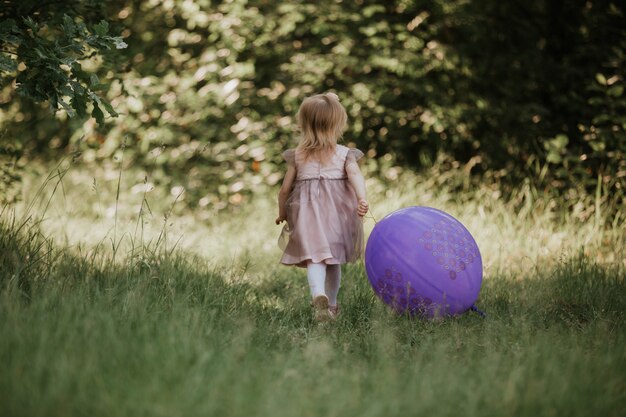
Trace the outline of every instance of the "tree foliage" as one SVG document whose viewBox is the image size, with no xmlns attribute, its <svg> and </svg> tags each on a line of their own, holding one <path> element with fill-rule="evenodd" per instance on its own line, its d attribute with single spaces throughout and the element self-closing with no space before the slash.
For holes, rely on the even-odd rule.
<svg viewBox="0 0 626 417">
<path fill-rule="evenodd" d="M 121 37 L 109 36 L 109 23 L 105 20 L 89 26 L 84 22 L 80 13 L 85 10 L 85 5 L 77 9 L 70 2 L 59 9 L 54 2 L 27 2 L 12 2 L 14 7 L 5 7 L 0 16 L 0 40 L 3 46 L 0 52 L 0 70 L 2 87 L 15 82 L 17 93 L 35 102 L 47 102 L 53 111 L 63 108 L 70 116 L 86 116 L 88 103 L 91 108 L 91 114 L 100 124 L 104 124 L 104 111 L 114 118 L 117 114 L 108 101 L 96 93 L 104 88 L 96 74 L 83 68 L 85 61 L 111 49 L 124 49 L 126 45 Z"/>
<path fill-rule="evenodd" d="M 350 127 L 344 139 L 368 152 L 370 168 L 385 170 L 392 164 L 417 169 L 443 158 L 484 180 L 489 178 L 506 186 L 530 177 L 536 186 L 566 196 L 601 189 L 603 193 L 623 197 L 626 174 L 626 102 L 623 71 L 626 47 L 626 10 L 621 3 L 609 1 L 570 2 L 563 0 L 537 0 L 521 3 L 490 0 L 414 1 L 295 1 L 278 3 L 261 0 L 168 0 L 158 1 L 118 0 L 107 3 L 110 25 L 122 34 L 129 47 L 118 55 L 118 69 L 103 74 L 113 108 L 123 116 L 99 128 L 94 123 L 46 119 L 38 109 L 17 107 L 4 100 L 2 106 L 37 122 L 46 133 L 37 132 L 33 147 L 51 141 L 64 144 L 84 137 L 90 159 L 107 157 L 125 142 L 137 161 L 148 167 L 155 181 L 185 187 L 192 200 L 218 208 L 242 202 L 247 192 L 279 181 L 280 150 L 297 144 L 293 115 L 304 96 L 327 90 L 336 91 L 349 113 Z M 24 124 L 2 121 L 7 131 L 16 136 Z"/>
<path fill-rule="evenodd" d="M 3 123 L 24 119 L 24 114 L 41 112 L 32 103 L 44 103 L 53 114 L 62 109 L 71 117 L 78 116 L 81 124 L 90 114 L 102 126 L 105 122 L 104 112 L 113 117 L 119 116 L 106 97 L 109 86 L 101 82 L 97 75 L 98 61 L 109 51 L 127 47 L 121 37 L 110 36 L 109 25 L 100 3 L 94 0 L 61 2 L 24 0 L 20 1 L 4 1 L 0 6 L 0 88 L 3 92 L 3 107 L 10 103 L 17 102 L 16 108 L 23 113 L 8 112 L 11 118 L 4 119 Z M 0 190 L 7 194 L 10 184 L 20 179 L 14 165 L 21 155 L 26 141 L 23 136 L 32 132 L 32 123 L 26 123 L 23 129 L 17 131 L 18 137 L 8 137 L 12 132 L 4 133 L 0 147 L 0 154 L 3 163 L 0 169 Z M 39 148 L 54 136 L 44 134 L 35 139 Z M 37 125 L 38 129 L 45 129 L 46 123 Z"/>
</svg>

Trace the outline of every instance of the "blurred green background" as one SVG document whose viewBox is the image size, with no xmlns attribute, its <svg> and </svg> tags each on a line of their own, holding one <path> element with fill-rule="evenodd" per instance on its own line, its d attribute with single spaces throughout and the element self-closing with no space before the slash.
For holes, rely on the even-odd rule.
<svg viewBox="0 0 626 417">
<path fill-rule="evenodd" d="M 626 5 L 616 1 L 533 0 L 526 2 L 505 2 L 493 0 L 369 1 L 156 0 L 48 1 L 3 2 L 0 17 L 1 60 L 0 129 L 4 201 L 19 198 L 20 175 L 36 160 L 56 160 L 71 150 L 77 164 L 100 164 L 123 152 L 127 162 L 147 170 L 154 185 L 185 190 L 187 205 L 220 210 L 245 203 L 253 194 L 269 190 L 282 179 L 280 151 L 298 143 L 293 117 L 303 97 L 325 91 L 336 91 L 349 114 L 349 127 L 343 142 L 367 152 L 366 171 L 392 182 L 405 170 L 440 173 L 452 169 L 463 170 L 467 178 L 449 186 L 464 191 L 477 184 L 491 186 L 505 196 L 521 185 L 558 197 L 560 207 L 569 208 L 587 194 L 601 198 L 610 212 L 623 203 L 626 173 L 626 97 L 624 93 L 624 67 L 626 63 Z"/>
</svg>

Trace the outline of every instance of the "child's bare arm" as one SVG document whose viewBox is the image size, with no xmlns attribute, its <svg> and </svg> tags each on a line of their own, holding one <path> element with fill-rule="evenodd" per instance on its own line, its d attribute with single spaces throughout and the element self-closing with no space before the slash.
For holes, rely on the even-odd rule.
<svg viewBox="0 0 626 417">
<path fill-rule="evenodd" d="M 275 222 L 279 224 L 286 220 L 286 209 L 285 204 L 288 197 L 291 191 L 296 175 L 296 171 L 295 166 L 289 165 L 279 192 L 278 197 L 278 202 L 279 214 Z"/>
<path fill-rule="evenodd" d="M 369 205 L 366 199 L 366 192 L 365 181 L 363 176 L 356 162 L 352 162 L 354 163 L 349 163 L 346 167 L 346 171 L 350 182 L 356 193 L 358 202 L 357 214 L 362 217 L 366 214 L 369 208 Z"/>
</svg>

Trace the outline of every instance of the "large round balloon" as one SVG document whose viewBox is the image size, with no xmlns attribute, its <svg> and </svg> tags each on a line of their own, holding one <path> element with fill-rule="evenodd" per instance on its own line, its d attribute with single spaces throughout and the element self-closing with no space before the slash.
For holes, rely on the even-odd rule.
<svg viewBox="0 0 626 417">
<path fill-rule="evenodd" d="M 365 263 L 367 275 L 374 290 L 381 299 L 400 313 L 417 314 L 428 317 L 460 314 L 471 307 L 479 295 L 482 279 L 482 260 L 477 244 L 469 232 L 458 220 L 446 213 L 433 208 L 416 206 L 398 210 L 390 214 L 376 224 L 368 240 L 365 255 Z"/>
</svg>

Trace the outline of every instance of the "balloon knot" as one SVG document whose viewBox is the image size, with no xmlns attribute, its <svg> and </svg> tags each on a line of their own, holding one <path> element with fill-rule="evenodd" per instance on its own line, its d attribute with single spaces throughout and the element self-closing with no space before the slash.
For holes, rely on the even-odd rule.
<svg viewBox="0 0 626 417">
<path fill-rule="evenodd" d="M 483 318 L 486 318 L 486 314 L 482 311 L 478 309 L 475 305 L 473 305 L 469 308 Z"/>
</svg>

